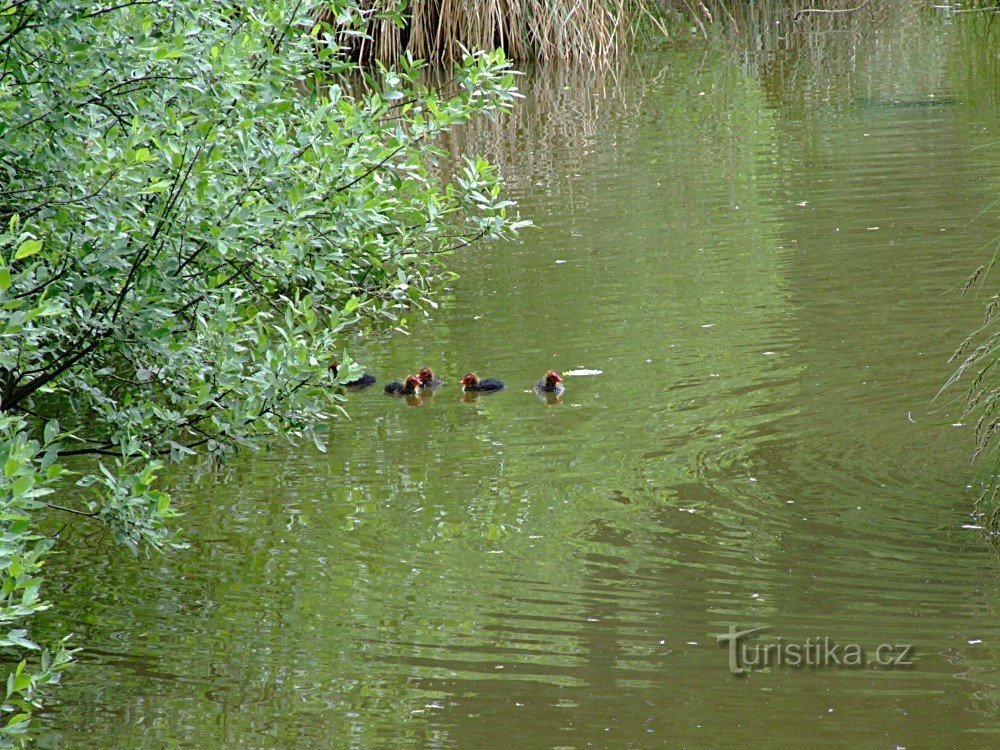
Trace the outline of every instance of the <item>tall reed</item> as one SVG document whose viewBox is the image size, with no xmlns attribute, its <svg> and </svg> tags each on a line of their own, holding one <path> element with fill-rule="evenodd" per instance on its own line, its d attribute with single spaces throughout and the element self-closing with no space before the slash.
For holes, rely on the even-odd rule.
<svg viewBox="0 0 1000 750">
<path fill-rule="evenodd" d="M 361 34 L 350 20 L 337 16 L 330 8 L 321 7 L 315 16 L 324 26 L 321 33 L 334 38 L 353 58 L 362 62 L 394 63 L 403 53 L 437 63 L 449 63 L 462 57 L 464 49 L 503 49 L 511 59 L 523 61 L 606 59 L 620 52 L 634 36 L 637 22 L 646 12 L 646 0 L 410 0 L 363 0 Z"/>
</svg>

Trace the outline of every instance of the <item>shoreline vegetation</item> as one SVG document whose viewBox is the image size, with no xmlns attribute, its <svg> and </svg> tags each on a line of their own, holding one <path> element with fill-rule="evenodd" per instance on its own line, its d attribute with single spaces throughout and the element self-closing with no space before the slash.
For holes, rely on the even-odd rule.
<svg viewBox="0 0 1000 750">
<path fill-rule="evenodd" d="M 987 231 L 980 250 L 986 261 L 972 272 L 961 292 L 962 296 L 975 299 L 982 309 L 982 323 L 959 344 L 950 360 L 956 368 L 939 393 L 962 395 L 960 383 L 965 387 L 962 418 L 975 420 L 973 463 L 980 468 L 978 480 L 983 488 L 972 509 L 974 523 L 982 527 L 996 547 L 1000 530 L 1000 371 L 996 368 L 1000 360 L 1000 295 L 989 289 L 1000 253 L 1000 236 Z M 957 25 L 959 44 L 968 49 L 995 49 L 1000 41 L 1000 6 L 988 0 L 976 0 L 947 11 L 961 22 Z M 1000 105 L 1000 91 L 996 87 L 982 86 L 981 81 L 995 79 L 1000 68 L 1000 56 L 969 55 L 974 64 L 964 66 L 957 73 L 958 86 L 965 101 L 985 103 L 993 107 Z M 977 222 L 995 222 L 1000 215 L 1000 200 L 983 206 L 977 217 Z M 986 143 L 985 147 L 1000 148 L 1000 143 Z"/>
<path fill-rule="evenodd" d="M 797 31 L 841 28 L 844 23 L 857 23 L 886 12 L 891 4 L 869 0 L 826 0 L 820 3 L 797 0 L 765 0 L 755 3 L 720 0 L 492 0 L 424 0 L 403 5 L 402 0 L 362 0 L 348 13 L 333 5 L 321 5 L 313 11 L 313 18 L 322 25 L 320 43 L 335 46 L 341 54 L 367 66 L 377 63 L 391 66 L 406 56 L 445 65 L 461 58 L 468 49 L 500 49 L 516 63 L 607 62 L 647 41 L 680 40 L 693 36 L 706 40 L 728 40 L 765 49 L 786 41 Z"/>
<path fill-rule="evenodd" d="M 168 524 L 177 513 L 155 479 L 162 466 L 197 454 L 218 460 L 277 436 L 323 448 L 328 416 L 342 410 L 340 387 L 360 374 L 344 349 L 348 334 L 372 327 L 405 327 L 407 317 L 431 307 L 444 255 L 476 241 L 510 236 L 521 226 L 490 164 L 469 155 L 442 178 L 437 141 L 444 132 L 473 118 L 499 115 L 516 101 L 515 77 L 503 52 L 470 52 L 453 61 L 450 86 L 438 91 L 419 82 L 421 66 L 406 62 L 377 73 L 378 89 L 355 94 L 339 83 L 357 67 L 333 47 L 316 45 L 309 5 L 291 0 L 238 5 L 211 0 L 113 4 L 89 10 L 67 0 L 29 0 L 8 5 L 0 16 L 0 46 L 5 54 L 0 84 L 0 302 L 4 309 L 0 355 L 0 586 L 0 650 L 8 667 L 6 699 L 0 708 L 0 746 L 21 743 L 46 688 L 59 681 L 76 643 L 35 644 L 26 625 L 32 615 L 50 606 L 43 592 L 45 558 L 57 541 L 41 531 L 47 518 L 100 526 L 136 555 L 182 545 Z M 358 4 L 350 0 L 335 5 L 348 17 Z"/>
<path fill-rule="evenodd" d="M 397 0 L 365 0 L 357 7 L 366 33 L 358 35 L 352 31 L 359 20 L 340 15 L 331 7 L 319 7 L 313 16 L 326 26 L 320 38 L 338 47 L 350 58 L 364 64 L 380 63 L 392 65 L 405 56 L 447 65 L 462 58 L 468 49 L 502 49 L 508 58 L 516 61 L 548 62 L 562 60 L 599 60 L 617 56 L 635 39 L 640 18 L 655 18 L 646 0 L 497 0 L 488 3 L 475 0 L 423 0 L 409 4 L 402 13 L 396 12 L 403 4 Z"/>
</svg>

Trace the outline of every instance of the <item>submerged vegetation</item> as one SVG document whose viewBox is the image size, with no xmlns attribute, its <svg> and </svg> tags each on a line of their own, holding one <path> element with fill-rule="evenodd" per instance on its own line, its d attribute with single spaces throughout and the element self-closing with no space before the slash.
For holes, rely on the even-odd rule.
<svg viewBox="0 0 1000 750">
<path fill-rule="evenodd" d="M 418 68 L 409 64 L 381 79 L 379 92 L 356 97 L 332 81 L 352 67 L 334 46 L 316 48 L 309 4 L 280 0 L 236 5 L 209 0 L 83 5 L 62 0 L 31 0 L 0 5 L 0 171 L 0 338 L 0 524 L 0 647 L 10 667 L 0 737 L 9 742 L 22 734 L 46 684 L 57 681 L 69 658 L 65 649 L 43 650 L 30 639 L 24 620 L 45 607 L 41 572 L 54 539 L 38 531 L 42 514 L 58 514 L 70 522 L 102 524 L 133 553 L 179 543 L 165 524 L 176 512 L 155 483 L 159 468 L 200 451 L 220 459 L 277 433 L 323 445 L 324 417 L 340 408 L 336 387 L 360 373 L 344 354 L 345 334 L 374 321 L 400 326 L 407 309 L 425 305 L 443 253 L 482 238 L 501 237 L 516 228 L 490 166 L 471 158 L 446 183 L 434 168 L 436 139 L 444 131 L 477 115 L 501 112 L 514 101 L 513 77 L 502 52 L 469 54 L 458 59 L 447 95 L 415 84 Z M 325 5 L 342 17 L 360 17 L 356 1 Z M 344 363 L 334 374 L 327 366 L 336 355 Z"/>
</svg>

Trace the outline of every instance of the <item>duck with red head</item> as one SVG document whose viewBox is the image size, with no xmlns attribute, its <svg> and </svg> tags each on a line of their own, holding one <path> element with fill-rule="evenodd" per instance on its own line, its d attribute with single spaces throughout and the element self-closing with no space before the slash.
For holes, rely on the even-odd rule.
<svg viewBox="0 0 1000 750">
<path fill-rule="evenodd" d="M 360 377 L 342 384 L 345 386 L 355 388 L 364 388 L 374 384 L 376 381 L 376 377 L 367 373 L 363 373 Z M 333 361 L 329 366 L 329 370 L 335 378 L 338 376 L 341 365 L 340 361 Z"/>
<path fill-rule="evenodd" d="M 536 393 L 561 395 L 565 390 L 562 379 L 558 372 L 554 371 L 549 371 L 545 376 L 536 383 L 535 388 Z"/>
<path fill-rule="evenodd" d="M 420 370 L 417 376 L 420 381 L 421 387 L 425 390 L 438 388 L 443 384 L 441 378 L 435 375 L 430 369 L 425 367 Z"/>
<path fill-rule="evenodd" d="M 476 393 L 487 392 L 495 392 L 505 388 L 504 382 L 496 379 L 481 379 L 474 373 L 469 373 L 461 381 L 463 392 L 472 392 Z"/>
<path fill-rule="evenodd" d="M 385 393 L 394 396 L 402 396 L 406 397 L 419 395 L 421 386 L 420 381 L 416 376 L 410 375 L 402 382 L 391 382 L 385 386 Z"/>
</svg>

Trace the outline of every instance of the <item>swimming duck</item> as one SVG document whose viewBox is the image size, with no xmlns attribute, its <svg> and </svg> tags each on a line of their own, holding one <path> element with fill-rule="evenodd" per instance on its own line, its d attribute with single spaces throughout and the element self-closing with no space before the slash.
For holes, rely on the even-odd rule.
<svg viewBox="0 0 1000 750">
<path fill-rule="evenodd" d="M 359 378 L 347 382 L 343 384 L 344 386 L 362 388 L 372 385 L 376 382 L 376 377 L 367 373 L 363 373 Z M 329 369 L 333 376 L 337 377 L 341 362 L 335 361 L 330 364 Z"/>
<path fill-rule="evenodd" d="M 469 373 L 460 381 L 464 392 L 493 392 L 502 390 L 505 387 L 503 381 L 492 379 L 481 379 L 474 373 Z"/>
<path fill-rule="evenodd" d="M 553 393 L 560 396 L 565 390 L 562 379 L 558 372 L 554 371 L 549 371 L 545 376 L 536 383 L 535 390 L 538 393 Z"/>
<path fill-rule="evenodd" d="M 425 367 L 420 370 L 417 376 L 423 389 L 434 389 L 438 388 L 443 384 L 441 378 L 435 375 L 430 369 Z"/>
<path fill-rule="evenodd" d="M 386 385 L 384 390 L 386 394 L 397 396 L 415 396 L 419 394 L 421 385 L 420 380 L 415 376 L 409 374 L 402 383 L 398 382 L 392 382 Z"/>
</svg>

